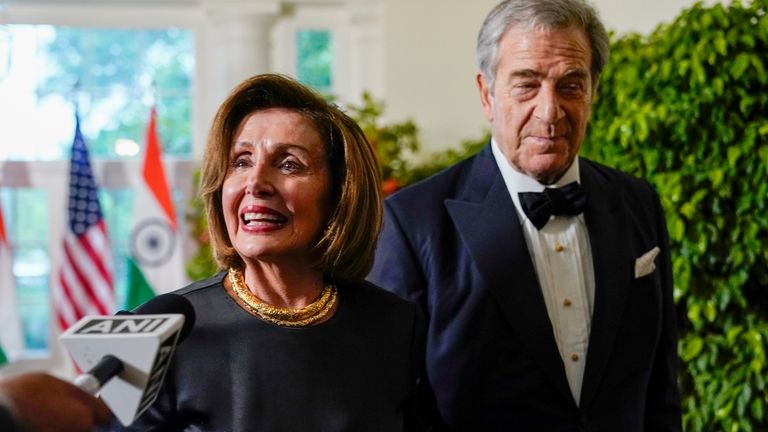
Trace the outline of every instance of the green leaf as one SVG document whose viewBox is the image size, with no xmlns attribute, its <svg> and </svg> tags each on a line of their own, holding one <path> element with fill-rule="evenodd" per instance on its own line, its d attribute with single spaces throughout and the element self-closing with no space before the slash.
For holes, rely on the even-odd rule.
<svg viewBox="0 0 768 432">
<path fill-rule="evenodd" d="M 761 84 L 765 84 L 768 80 L 768 75 L 766 75 L 766 71 L 762 61 L 758 56 L 754 54 L 750 56 L 750 62 L 756 71 L 758 80 Z"/>
<path fill-rule="evenodd" d="M 713 322 L 715 319 L 717 315 L 717 311 L 714 302 L 710 300 L 710 301 L 706 302 L 705 311 L 705 316 L 708 322 Z"/>
<path fill-rule="evenodd" d="M 720 54 L 724 56 L 725 55 L 727 54 L 727 43 L 722 33 L 718 33 L 715 38 L 714 41 L 715 50 Z"/>
<path fill-rule="evenodd" d="M 673 240 L 677 241 L 681 241 L 685 234 L 685 225 L 681 218 L 677 218 L 672 221 L 672 227 L 670 227 L 670 235 Z"/>
<path fill-rule="evenodd" d="M 759 398 L 754 398 L 750 406 L 751 415 L 757 420 L 762 422 L 765 416 L 764 411 L 764 404 L 765 404 L 763 400 Z"/>
<path fill-rule="evenodd" d="M 731 75 L 734 79 L 739 80 L 743 75 L 749 65 L 750 61 L 750 55 L 745 53 L 740 53 L 736 58 L 731 67 Z"/>
<path fill-rule="evenodd" d="M 719 77 L 716 77 L 712 79 L 712 86 L 714 91 L 716 95 L 722 95 L 725 87 L 723 79 Z"/>
<path fill-rule="evenodd" d="M 733 146 L 728 148 L 727 155 L 728 164 L 731 169 L 735 168 L 736 164 L 736 162 L 740 156 L 741 156 L 742 152 L 741 148 L 737 146 Z"/>
<path fill-rule="evenodd" d="M 728 344 L 732 346 L 736 342 L 737 338 L 741 333 L 744 327 L 740 326 L 735 326 L 730 328 L 727 332 L 726 337 Z"/>
<path fill-rule="evenodd" d="M 767 145 L 763 145 L 758 149 L 758 153 L 759 157 L 764 165 L 768 167 L 768 143 Z M 765 133 L 768 134 L 768 126 Z"/>
<path fill-rule="evenodd" d="M 737 398 L 736 412 L 739 417 L 743 417 L 745 415 L 747 406 L 752 397 L 752 391 L 749 385 L 744 385 L 740 393 Z"/>
<path fill-rule="evenodd" d="M 725 405 L 716 410 L 715 414 L 717 419 L 723 419 L 728 418 L 733 408 L 733 400 Z"/>
<path fill-rule="evenodd" d="M 721 184 L 723 180 L 724 176 L 724 172 L 721 168 L 716 168 L 709 171 L 709 178 L 714 188 L 718 188 Z"/>
<path fill-rule="evenodd" d="M 687 362 L 700 354 L 704 345 L 702 338 L 693 338 L 686 343 L 681 354 L 682 359 Z"/>
</svg>

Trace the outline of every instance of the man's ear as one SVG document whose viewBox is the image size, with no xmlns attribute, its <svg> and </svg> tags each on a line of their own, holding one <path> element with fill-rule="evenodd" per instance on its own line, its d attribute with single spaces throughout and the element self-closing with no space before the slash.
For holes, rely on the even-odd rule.
<svg viewBox="0 0 768 432">
<path fill-rule="evenodd" d="M 488 85 L 487 81 L 481 71 L 476 74 L 476 81 L 480 95 L 481 102 L 486 119 L 489 123 L 493 121 L 493 104 L 492 89 Z"/>
</svg>

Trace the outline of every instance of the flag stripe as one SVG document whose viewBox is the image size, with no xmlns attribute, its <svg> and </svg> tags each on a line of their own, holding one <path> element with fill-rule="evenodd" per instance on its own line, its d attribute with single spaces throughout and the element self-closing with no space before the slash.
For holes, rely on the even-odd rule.
<svg viewBox="0 0 768 432">
<path fill-rule="evenodd" d="M 71 298 L 69 286 L 64 279 L 65 277 L 63 270 L 60 274 L 58 289 L 54 293 L 54 305 L 57 312 L 55 315 L 61 329 L 66 329 L 77 321 L 77 316 L 82 316 L 85 315 L 76 310 L 74 304 L 66 299 Z"/>
<path fill-rule="evenodd" d="M 62 315 L 57 315 L 57 321 L 59 328 L 64 329 L 68 328 L 76 322 L 73 318 L 66 318 Z M 62 303 L 57 303 L 58 307 L 62 305 Z"/>
<path fill-rule="evenodd" d="M 171 227 L 176 231 L 176 221 L 174 209 L 161 160 L 159 139 L 156 132 L 156 110 L 153 106 L 150 113 L 150 118 L 146 136 L 147 144 L 142 173 L 144 178 L 150 190 L 157 200 L 161 207 Z"/>
<path fill-rule="evenodd" d="M 105 241 L 108 237 L 105 224 L 102 220 L 97 226 L 97 229 L 89 230 L 81 243 L 88 244 L 89 248 L 94 251 L 107 250 L 105 255 L 98 254 L 92 257 L 93 269 L 101 278 L 94 276 L 94 282 L 95 292 L 98 297 L 101 304 L 106 305 L 111 305 L 114 299 L 113 276 L 111 266 L 111 255 L 109 252 L 109 246 Z"/>
<path fill-rule="evenodd" d="M 0 246 L 8 246 L 7 234 L 6 233 L 5 227 L 4 218 L 2 214 L 2 209 L 0 206 Z"/>
<path fill-rule="evenodd" d="M 72 287 L 76 288 L 77 293 L 71 290 L 74 297 L 79 300 L 79 309 L 84 311 L 94 309 L 98 310 L 99 313 L 106 314 L 107 310 L 101 303 L 101 299 L 97 292 L 100 288 L 102 282 L 99 276 L 95 270 L 96 266 L 87 254 L 83 245 L 85 238 L 81 238 L 80 241 L 70 239 L 64 245 L 66 258 L 68 259 L 68 269 L 71 270 L 74 276 Z M 93 303 L 93 307 L 89 306 Z"/>
<path fill-rule="evenodd" d="M 80 243 L 84 251 L 89 257 L 95 268 L 98 272 L 102 280 L 106 281 L 108 283 L 112 280 L 112 276 L 107 267 L 108 264 L 103 261 L 102 257 L 98 251 L 103 249 L 105 246 L 104 241 L 107 237 L 106 227 L 103 221 L 102 221 L 95 225 L 95 228 L 87 232 L 85 236 L 82 237 Z"/>
<path fill-rule="evenodd" d="M 125 304 L 125 309 L 132 310 L 155 296 L 155 292 L 147 281 L 142 271 L 133 259 L 127 259 L 128 269 L 128 286 L 129 288 L 126 293 Z"/>
<path fill-rule="evenodd" d="M 64 266 L 60 274 L 59 283 L 60 292 L 58 292 L 55 300 L 60 321 L 66 322 L 68 324 L 61 328 L 65 328 L 77 321 L 77 316 L 84 316 L 85 314 L 77 305 L 83 303 L 74 297 L 81 295 L 80 292 L 70 288 L 73 284 L 67 281 L 72 281 L 72 276 L 68 266 Z"/>
</svg>

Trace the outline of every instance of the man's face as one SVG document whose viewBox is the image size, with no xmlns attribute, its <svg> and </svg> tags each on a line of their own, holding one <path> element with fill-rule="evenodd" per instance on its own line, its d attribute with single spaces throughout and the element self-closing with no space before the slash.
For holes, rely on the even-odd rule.
<svg viewBox="0 0 768 432">
<path fill-rule="evenodd" d="M 499 42 L 495 84 L 492 89 L 480 72 L 477 77 L 484 113 L 491 125 L 492 135 L 509 162 L 517 169 L 544 184 L 551 184 L 557 181 L 572 163 L 583 141 L 590 111 L 593 84 L 590 73 L 591 53 L 588 39 L 583 30 L 574 27 L 551 29 L 511 27 Z"/>
</svg>

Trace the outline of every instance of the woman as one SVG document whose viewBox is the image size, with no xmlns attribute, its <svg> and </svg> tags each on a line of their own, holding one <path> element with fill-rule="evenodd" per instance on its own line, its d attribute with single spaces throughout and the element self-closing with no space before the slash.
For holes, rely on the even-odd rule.
<svg viewBox="0 0 768 432">
<path fill-rule="evenodd" d="M 197 317 L 192 332 L 178 348 L 163 391 L 155 404 L 130 427 L 134 430 L 255 431 L 391 431 L 421 427 L 415 393 L 423 361 L 423 324 L 416 306 L 363 281 L 371 265 L 381 221 L 380 177 L 373 149 L 352 119 L 297 82 L 279 75 L 259 75 L 242 82 L 225 100 L 214 119 L 202 165 L 201 195 L 204 200 L 215 257 L 223 272 L 177 291 L 193 303 Z"/>
</svg>

